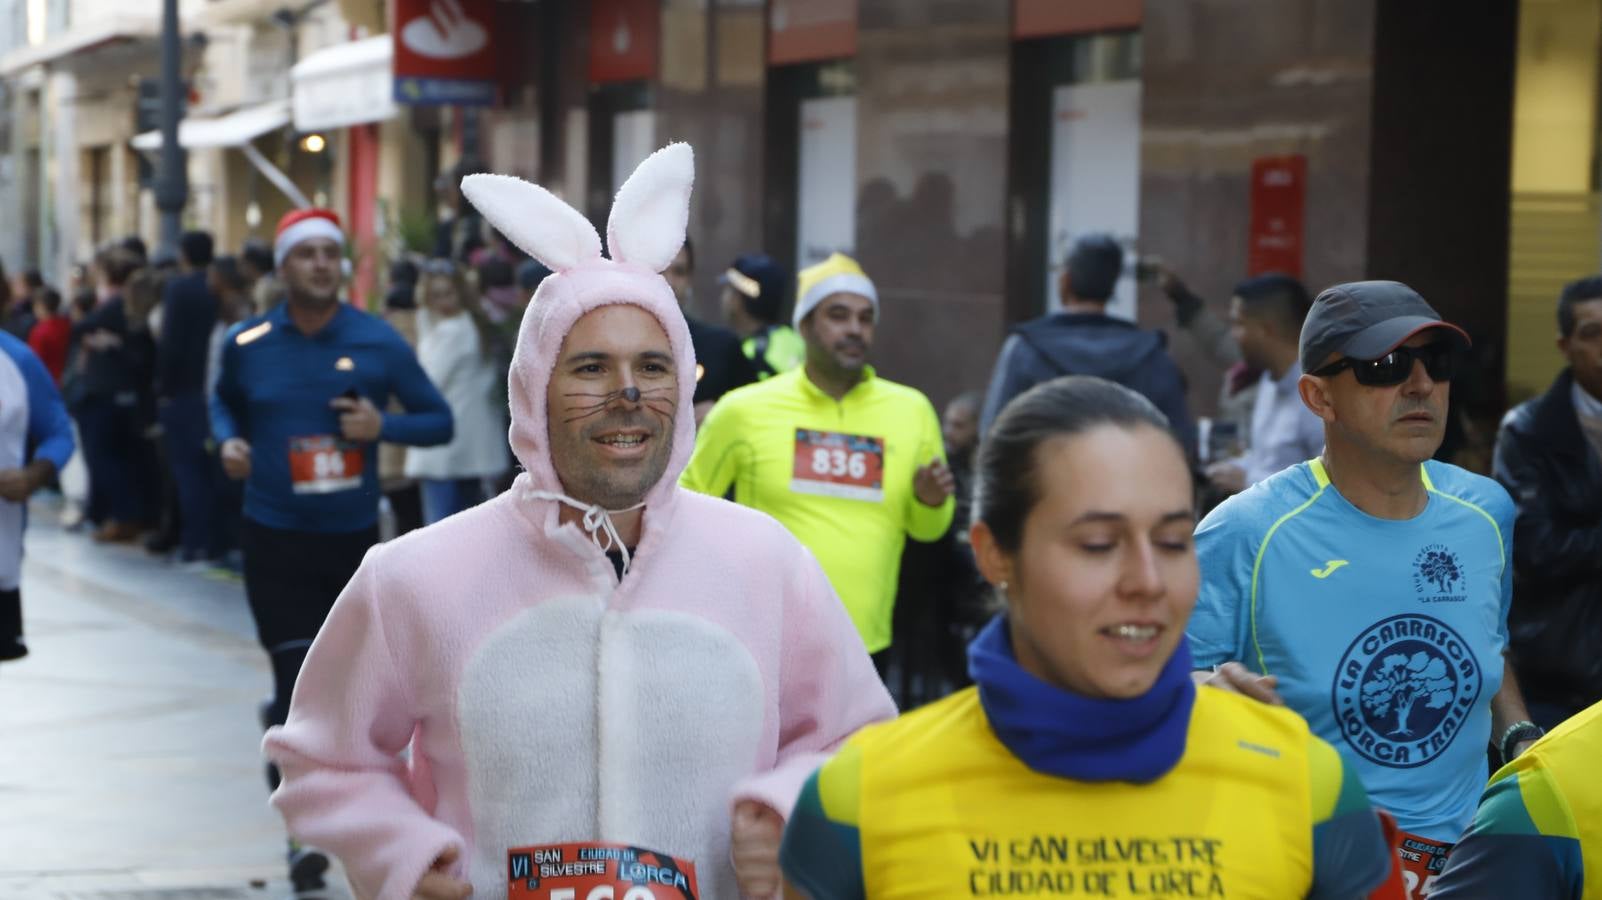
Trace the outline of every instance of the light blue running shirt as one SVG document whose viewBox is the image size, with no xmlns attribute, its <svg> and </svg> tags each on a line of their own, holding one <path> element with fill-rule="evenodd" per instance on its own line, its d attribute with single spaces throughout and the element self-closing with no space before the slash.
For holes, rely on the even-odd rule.
<svg viewBox="0 0 1602 900">
<path fill-rule="evenodd" d="M 1432 840 L 1455 843 L 1469 825 L 1486 782 L 1491 700 L 1501 687 L 1511 580 L 1512 500 L 1496 482 L 1444 463 L 1426 462 L 1420 469 L 1429 497 L 1424 511 L 1410 520 L 1379 520 L 1354 507 L 1331 485 L 1320 460 L 1284 470 L 1220 505 L 1199 525 L 1195 538 L 1204 582 L 1186 633 L 1198 668 L 1235 660 L 1257 673 L 1275 675 L 1285 703 L 1305 718 L 1314 732 L 1349 758 L 1375 805 L 1394 814 L 1401 829 Z"/>
</svg>

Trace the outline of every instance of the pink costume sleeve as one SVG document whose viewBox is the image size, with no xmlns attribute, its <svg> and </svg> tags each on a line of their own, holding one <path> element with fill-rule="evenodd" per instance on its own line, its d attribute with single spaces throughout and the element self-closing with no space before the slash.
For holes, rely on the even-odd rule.
<svg viewBox="0 0 1602 900">
<path fill-rule="evenodd" d="M 383 900 L 409 899 L 422 876 L 448 847 L 465 850 L 461 836 L 422 807 L 408 788 L 407 765 L 397 756 L 410 742 L 416 723 L 408 685 L 396 667 L 379 610 L 381 592 L 371 552 L 339 598 L 309 652 L 295 688 L 286 725 L 269 730 L 264 742 L 265 753 L 282 768 L 283 782 L 272 798 L 294 838 L 339 857 L 359 896 Z"/>
<path fill-rule="evenodd" d="M 771 807 L 787 820 L 807 778 L 852 734 L 869 724 L 896 717 L 896 708 L 876 671 L 856 629 L 816 560 L 807 552 L 805 569 L 796 580 L 797 588 L 787 593 L 780 658 L 779 734 L 776 763 L 771 770 L 751 776 L 738 784 L 733 801 L 755 800 Z"/>
</svg>

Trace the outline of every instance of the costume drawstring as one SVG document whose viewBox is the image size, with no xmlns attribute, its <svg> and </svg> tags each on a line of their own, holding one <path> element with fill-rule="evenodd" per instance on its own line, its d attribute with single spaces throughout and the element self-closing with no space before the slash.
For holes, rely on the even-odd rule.
<svg viewBox="0 0 1602 900">
<path fill-rule="evenodd" d="M 611 518 L 612 514 L 634 511 L 645 507 L 644 501 L 623 509 L 609 510 L 597 504 L 586 504 L 560 493 L 531 490 L 525 493 L 529 498 L 551 500 L 583 511 L 582 525 L 594 543 L 606 554 L 615 548 L 622 554 L 622 574 L 627 575 L 631 561 L 631 553 L 622 540 Z M 603 544 L 602 535 L 606 538 Z"/>
</svg>

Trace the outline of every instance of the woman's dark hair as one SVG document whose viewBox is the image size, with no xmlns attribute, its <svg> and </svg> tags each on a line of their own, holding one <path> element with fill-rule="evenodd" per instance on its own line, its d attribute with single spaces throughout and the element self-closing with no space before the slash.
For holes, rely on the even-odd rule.
<svg viewBox="0 0 1602 900">
<path fill-rule="evenodd" d="M 34 297 L 34 302 L 41 305 L 52 317 L 58 313 L 62 304 L 62 298 L 59 292 L 52 288 L 46 287 L 39 290 Z"/>
<path fill-rule="evenodd" d="M 1078 436 L 1104 424 L 1128 429 L 1140 426 L 1152 427 L 1179 445 L 1165 416 L 1145 397 L 1118 384 L 1091 376 L 1066 376 L 1043 382 L 1015 398 L 1001 411 L 981 443 L 975 468 L 974 520 L 986 523 L 998 546 L 1008 553 L 1016 553 L 1021 545 L 1024 522 L 1040 498 L 1038 448 L 1053 438 Z"/>
</svg>

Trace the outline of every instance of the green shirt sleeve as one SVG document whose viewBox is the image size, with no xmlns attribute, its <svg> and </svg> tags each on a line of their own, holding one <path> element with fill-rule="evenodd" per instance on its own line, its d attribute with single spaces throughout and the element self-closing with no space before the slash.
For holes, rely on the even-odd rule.
<svg viewBox="0 0 1602 900">
<path fill-rule="evenodd" d="M 858 827 L 860 808 L 860 751 L 850 743 L 808 779 L 786 825 L 780 852 L 780 863 L 787 880 L 815 900 L 865 900 L 860 836 Z"/>
<path fill-rule="evenodd" d="M 748 459 L 750 448 L 741 432 L 738 412 L 728 401 L 715 404 L 704 421 L 696 437 L 694 453 L 680 479 L 681 487 L 715 497 L 726 497 Z"/>
<path fill-rule="evenodd" d="M 909 494 L 906 531 L 913 539 L 926 543 L 936 541 L 943 537 L 952 524 L 955 508 L 955 497 L 949 497 L 939 506 L 928 506 L 918 500 L 914 491 Z M 946 458 L 938 417 L 928 399 L 923 399 L 918 415 L 920 420 L 918 449 L 914 464 L 920 468 L 931 460 L 937 458 L 944 462 Z"/>
<path fill-rule="evenodd" d="M 1342 757 L 1327 742 L 1310 735 L 1308 753 L 1313 802 L 1313 883 L 1307 897 L 1311 900 L 1354 900 L 1365 897 L 1387 877 L 1392 867 L 1392 851 L 1385 840 L 1383 827 L 1360 781 Z"/>
<path fill-rule="evenodd" d="M 1575 825 L 1567 804 L 1544 771 L 1535 768 L 1506 774 L 1489 786 L 1469 830 L 1454 848 L 1430 898 L 1434 898 L 1537 897 L 1555 900 L 1579 900 L 1583 894 L 1583 859 Z"/>
</svg>

